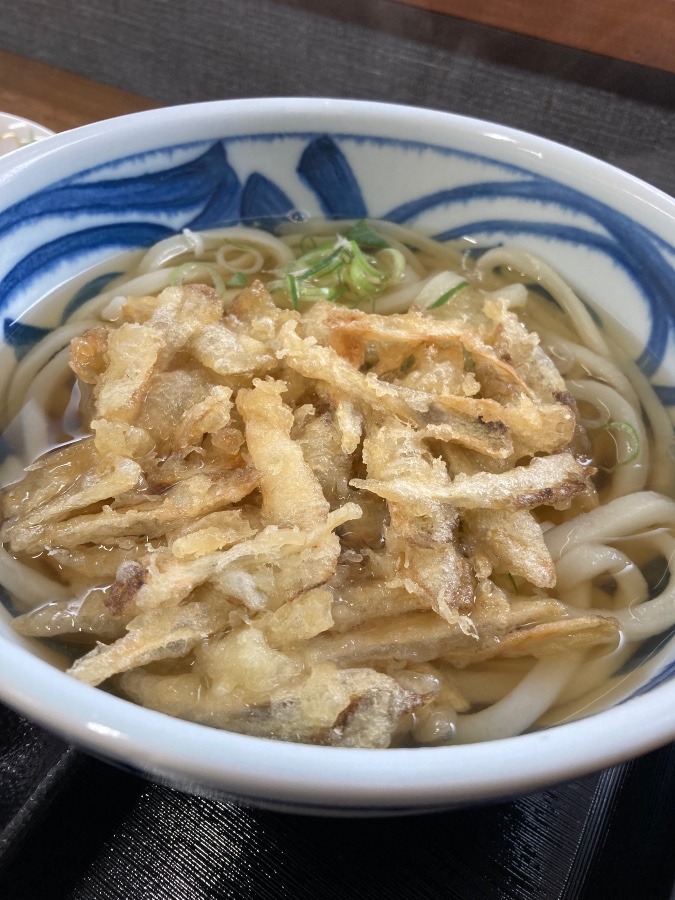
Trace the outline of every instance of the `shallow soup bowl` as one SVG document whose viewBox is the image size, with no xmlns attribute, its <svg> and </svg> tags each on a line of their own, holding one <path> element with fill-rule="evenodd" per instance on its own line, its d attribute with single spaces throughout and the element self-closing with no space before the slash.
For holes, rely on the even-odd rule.
<svg viewBox="0 0 675 900">
<path fill-rule="evenodd" d="M 258 99 L 207 103 L 145 112 L 60 134 L 0 159 L 0 304 L 4 336 L 0 354 L 0 376 L 28 354 L 35 343 L 106 284 L 100 266 L 121 253 L 148 246 L 183 229 L 200 230 L 242 221 L 270 228 L 287 217 L 386 218 L 444 239 L 461 238 L 474 253 L 505 244 L 533 252 L 554 267 L 585 300 L 605 311 L 633 336 L 632 354 L 668 409 L 675 403 L 675 201 L 629 175 L 565 147 L 497 125 L 428 110 L 339 100 Z M 582 718 L 517 736 L 467 745 L 376 750 L 302 745 L 229 733 L 148 710 L 68 676 L 55 648 L 18 636 L 9 624 L 18 604 L 5 589 L 0 608 L 0 699 L 21 713 L 90 752 L 181 789 L 276 809 L 324 814 L 374 815 L 439 810 L 513 795 L 572 778 L 645 752 L 675 738 L 675 618 L 623 665 L 606 696 Z M 79 277 L 65 306 L 35 305 L 60 284 Z"/>
</svg>

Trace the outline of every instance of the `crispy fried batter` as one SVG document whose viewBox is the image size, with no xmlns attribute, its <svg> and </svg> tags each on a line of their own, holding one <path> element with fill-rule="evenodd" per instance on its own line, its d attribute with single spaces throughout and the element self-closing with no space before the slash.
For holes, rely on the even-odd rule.
<svg viewBox="0 0 675 900">
<path fill-rule="evenodd" d="M 205 475 L 195 475 L 177 483 L 162 494 L 141 496 L 131 508 L 104 506 L 101 512 L 72 517 L 66 521 L 39 525 L 16 526 L 7 534 L 11 545 L 15 550 L 36 551 L 41 546 L 57 546 L 63 548 L 74 548 L 82 544 L 110 544 L 132 537 L 150 540 L 166 534 L 168 529 L 177 522 L 200 518 L 215 510 L 223 508 L 241 500 L 255 488 L 258 482 L 257 473 L 250 467 L 246 469 L 234 469 L 218 478 L 210 478 Z"/>
<path fill-rule="evenodd" d="M 472 287 L 452 309 L 381 316 L 318 301 L 306 314 L 278 308 L 258 280 L 225 308 L 223 298 L 203 284 L 169 287 L 155 297 L 128 297 L 115 325 L 97 326 L 71 342 L 71 367 L 79 380 L 88 437 L 44 455 L 18 483 L 0 492 L 1 538 L 24 564 L 41 566 L 78 595 L 72 601 L 56 600 L 16 619 L 17 631 L 30 636 L 60 635 L 90 648 L 68 671 L 89 685 L 113 682 L 125 695 L 157 710 L 248 734 L 347 747 L 387 747 L 410 731 L 414 713 L 427 723 L 470 708 L 451 672 L 489 658 L 535 657 L 614 646 L 618 624 L 608 616 L 572 616 L 563 604 L 544 593 L 555 585 L 555 570 L 537 519 L 538 506 L 567 507 L 578 494 L 589 493 L 592 471 L 573 456 L 581 428 L 573 401 L 556 369 L 507 303 Z"/>
<path fill-rule="evenodd" d="M 109 329 L 104 326 L 98 326 L 87 330 L 84 334 L 75 337 L 70 343 L 70 367 L 82 383 L 93 385 L 97 383 L 106 368 L 105 354 L 107 349 Z"/>
<path fill-rule="evenodd" d="M 263 521 L 267 524 L 275 523 L 282 526 L 310 527 L 326 520 L 329 508 L 319 483 L 304 458 L 300 445 L 291 439 L 291 430 L 294 423 L 292 410 L 283 403 L 281 396 L 287 386 L 282 382 L 269 381 L 265 382 L 255 379 L 251 390 L 241 389 L 237 396 L 237 408 L 244 421 L 247 447 L 256 468 L 260 474 L 260 487 L 262 498 Z"/>
<path fill-rule="evenodd" d="M 296 322 L 288 322 L 279 333 L 280 348 L 277 354 L 289 366 L 307 378 L 317 379 L 344 393 L 367 410 L 390 415 L 417 426 L 432 424 L 445 428 L 444 439 L 454 441 L 489 455 L 504 457 L 512 452 L 512 444 L 501 421 L 472 418 L 442 407 L 434 394 L 414 390 L 379 379 L 372 373 L 363 374 L 331 348 L 319 345 L 313 338 L 303 339 L 296 332 Z"/>
<path fill-rule="evenodd" d="M 214 602 L 187 603 L 177 607 L 164 608 L 144 613 L 131 620 L 127 626 L 128 635 L 109 645 L 101 644 L 75 662 L 68 671 L 83 682 L 96 685 L 121 672 L 167 658 L 182 657 L 198 643 L 220 629 L 227 623 L 230 607 L 219 598 Z"/>
<path fill-rule="evenodd" d="M 458 611 L 470 608 L 473 603 L 473 589 L 470 565 L 463 556 L 456 541 L 459 517 L 454 506 L 436 501 L 429 502 L 422 511 L 416 503 L 412 506 L 404 501 L 389 502 L 390 525 L 386 530 L 386 548 L 396 561 L 399 578 L 408 592 L 422 596 L 439 615 L 453 623 L 457 621 Z M 390 423 L 370 433 L 364 442 L 363 459 L 372 478 L 403 478 L 414 480 L 418 485 L 443 486 L 447 481 L 447 472 L 422 445 L 414 430 L 409 426 Z"/>
<path fill-rule="evenodd" d="M 544 588 L 553 588 L 556 582 L 555 567 L 545 543 L 540 525 L 529 511 L 523 510 L 514 511 L 487 509 L 464 510 L 462 521 L 462 536 L 472 556 L 482 555 L 494 571 L 524 578 L 533 585 Z"/>
<path fill-rule="evenodd" d="M 399 477 L 388 480 L 368 479 L 354 479 L 349 483 L 354 487 L 371 491 L 390 501 L 408 503 L 419 510 L 431 502 L 449 503 L 465 509 L 529 509 L 544 505 L 556 506 L 566 504 L 579 493 L 585 490 L 589 473 L 569 452 L 543 457 L 533 457 L 528 465 L 518 466 L 506 472 L 497 474 L 487 473 L 456 476 L 454 480 L 437 485 L 419 484 L 416 480 Z"/>
</svg>

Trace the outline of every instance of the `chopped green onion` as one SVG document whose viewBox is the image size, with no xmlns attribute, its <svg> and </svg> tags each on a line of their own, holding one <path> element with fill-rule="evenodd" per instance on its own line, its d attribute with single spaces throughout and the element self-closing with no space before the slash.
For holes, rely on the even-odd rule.
<svg viewBox="0 0 675 900">
<path fill-rule="evenodd" d="M 444 305 L 462 289 L 468 286 L 468 281 L 462 281 L 443 294 L 435 301 L 426 308 L 430 310 L 436 309 Z"/>
<path fill-rule="evenodd" d="M 199 283 L 198 278 L 205 272 L 213 283 L 215 289 L 221 296 L 225 291 L 225 284 L 222 276 L 218 268 L 208 263 L 198 262 L 188 262 L 173 269 L 170 281 L 171 285 L 178 286 L 187 283 Z"/>
<path fill-rule="evenodd" d="M 387 248 L 377 253 L 377 259 L 378 263 L 386 262 L 389 268 L 388 277 L 389 281 L 394 284 L 399 282 L 404 274 L 406 262 L 405 258 L 401 252 L 393 248 Z"/>
<path fill-rule="evenodd" d="M 606 431 L 616 430 L 622 432 L 628 436 L 628 448 L 626 457 L 622 460 L 617 460 L 616 466 L 610 467 L 600 467 L 605 471 L 610 472 L 635 460 L 639 454 L 640 450 L 640 441 L 639 436 L 636 430 L 630 423 L 623 421 L 611 421 L 595 430 L 597 434 Z"/>
<path fill-rule="evenodd" d="M 361 270 L 370 278 L 375 282 L 382 281 L 385 277 L 383 273 L 372 264 L 364 254 L 359 245 L 354 241 L 349 241 L 349 249 L 351 250 L 352 264 L 356 263 Z"/>
<path fill-rule="evenodd" d="M 344 232 L 344 236 L 350 241 L 356 242 L 362 247 L 369 249 L 381 249 L 390 247 L 387 241 L 374 231 L 365 219 L 361 219 Z"/>
<path fill-rule="evenodd" d="M 302 280 L 308 280 L 312 278 L 320 278 L 325 277 L 339 268 L 342 262 L 343 249 L 340 247 L 332 252 L 329 256 L 322 256 L 309 268 L 301 272 L 296 272 L 296 277 Z"/>
<path fill-rule="evenodd" d="M 242 287 L 246 286 L 248 282 L 248 278 L 246 274 L 242 272 L 237 272 L 230 278 L 226 284 L 226 287 L 231 288 Z"/>
<path fill-rule="evenodd" d="M 285 280 L 286 284 L 293 308 L 297 310 L 299 307 L 299 301 L 300 295 L 297 278 L 291 274 L 287 274 Z"/>
<path fill-rule="evenodd" d="M 352 286 L 357 296 L 374 294 L 385 280 L 385 275 L 371 264 L 355 242 L 349 241 L 349 249 L 352 255 L 343 279 Z"/>
<path fill-rule="evenodd" d="M 298 284 L 299 295 L 299 299 L 314 301 L 317 300 L 325 300 L 329 302 L 335 302 L 345 293 L 345 289 L 341 284 L 333 287 L 329 286 L 302 286 Z"/>
<path fill-rule="evenodd" d="M 299 308 L 300 303 L 321 300 L 331 302 L 358 303 L 368 298 L 374 303 L 376 297 L 391 285 L 396 284 L 402 279 L 405 269 L 405 259 L 399 251 L 386 245 L 373 257 L 365 253 L 363 247 L 355 240 L 339 235 L 336 240 L 323 242 L 315 246 L 281 271 L 280 278 L 267 286 L 270 291 L 285 290 L 289 295 L 293 308 Z M 361 229 L 367 242 L 372 242 L 370 228 Z"/>
</svg>

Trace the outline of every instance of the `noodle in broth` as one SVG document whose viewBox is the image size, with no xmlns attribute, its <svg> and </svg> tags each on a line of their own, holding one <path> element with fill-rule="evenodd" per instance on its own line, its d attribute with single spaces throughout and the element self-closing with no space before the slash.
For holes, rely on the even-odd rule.
<svg viewBox="0 0 675 900">
<path fill-rule="evenodd" d="M 81 438 L 76 411 L 80 399 L 68 371 L 70 341 L 107 322 L 117 322 L 128 297 L 154 295 L 173 285 L 205 283 L 217 290 L 226 310 L 255 278 L 266 284 L 278 306 L 306 311 L 321 299 L 380 315 L 404 314 L 412 306 L 443 322 L 457 317 L 475 294 L 497 298 L 534 333 L 557 368 L 579 413 L 574 456 L 596 466 L 597 506 L 573 501 L 567 510 L 540 505 L 535 512 L 556 572 L 556 589 L 544 592 L 509 572 L 495 573 L 499 591 L 519 608 L 552 597 L 565 607 L 565 617 L 610 616 L 619 623 L 620 639 L 613 649 L 485 659 L 456 666 L 446 660 L 376 661 L 377 671 L 393 675 L 404 688 L 436 699 L 408 711 L 391 736 L 392 743 L 440 744 L 496 739 L 558 722 L 601 707 L 622 682 L 617 674 L 642 643 L 675 627 L 675 588 L 670 569 L 675 549 L 670 420 L 647 380 L 615 339 L 614 328 L 601 330 L 589 310 L 566 283 L 544 263 L 522 250 L 496 248 L 474 258 L 456 244 L 448 245 L 394 224 L 312 221 L 284 225 L 277 236 L 243 226 L 200 233 L 184 232 L 132 257 L 127 273 L 77 310 L 15 365 L 7 383 L 4 439 L 11 451 L 2 465 L 2 484 L 11 484 L 49 448 Z M 0 578 L 27 624 L 25 633 L 72 640 L 76 649 L 116 639 L 118 631 L 101 619 L 99 630 L 83 635 L 74 623 L 83 598 L 102 585 L 95 578 L 68 607 L 72 591 L 51 546 L 37 554 L 0 550 Z M 351 250 L 349 276 L 330 265 L 343 265 L 349 232 L 365 238 L 366 255 L 360 269 L 359 247 Z M 180 680 L 185 673 L 179 665 L 148 662 L 150 677 Z M 297 278 L 298 260 L 318 274 L 308 288 Z M 333 598 L 333 623 L 340 630 L 340 589 Z M 189 717 L 189 713 L 149 699 L 148 705 Z M 451 465 L 453 455 L 435 447 L 436 457 Z M 347 296 L 331 296 L 350 277 Z M 225 727 L 250 731 L 239 719 Z M 143 703 L 143 689 L 125 692 Z M 373 544 L 367 552 L 375 560 L 380 548 Z M 368 246 L 373 234 L 383 242 Z M 62 307 L 73 293 L 63 292 Z M 352 614 L 344 603 L 345 623 Z M 271 729 L 268 736 L 288 737 Z"/>
</svg>

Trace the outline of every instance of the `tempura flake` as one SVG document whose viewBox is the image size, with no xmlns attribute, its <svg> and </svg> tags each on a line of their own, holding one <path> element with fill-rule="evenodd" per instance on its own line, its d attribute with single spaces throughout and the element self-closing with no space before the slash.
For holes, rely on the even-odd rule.
<svg viewBox="0 0 675 900">
<path fill-rule="evenodd" d="M 570 613 L 554 596 L 555 568 L 543 537 L 542 522 L 559 511 L 596 505 L 592 466 L 575 449 L 578 419 L 573 399 L 536 338 L 495 294 L 474 290 L 456 315 L 418 309 L 383 316 L 318 300 L 306 311 L 280 308 L 257 280 L 229 302 L 206 285 L 173 285 L 154 297 L 128 297 L 114 322 L 97 325 L 72 342 L 71 366 L 78 379 L 86 437 L 44 455 L 1 496 L 2 540 L 15 557 L 58 578 L 73 594 L 16 618 L 15 626 L 22 634 L 68 640 L 84 651 L 68 671 L 89 685 L 103 684 L 148 707 L 209 725 L 259 736 L 339 746 L 381 747 L 410 742 L 436 708 L 470 709 L 454 673 L 492 659 L 534 659 L 616 645 L 617 625 L 611 617 Z"/>
</svg>

